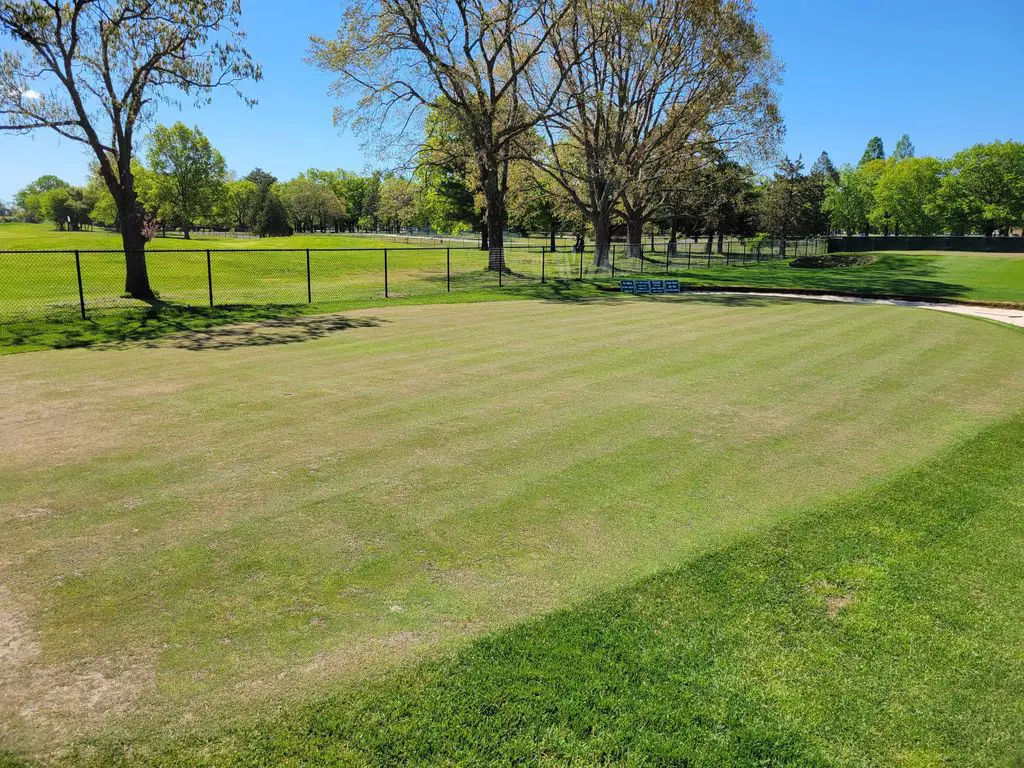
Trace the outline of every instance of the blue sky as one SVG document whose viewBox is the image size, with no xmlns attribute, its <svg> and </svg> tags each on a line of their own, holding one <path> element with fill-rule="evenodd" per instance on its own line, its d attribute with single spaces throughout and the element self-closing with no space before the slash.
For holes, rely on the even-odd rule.
<svg viewBox="0 0 1024 768">
<path fill-rule="evenodd" d="M 838 164 L 857 161 L 869 137 L 880 134 L 888 151 L 903 132 L 910 133 L 919 154 L 945 156 L 974 143 L 999 139 L 1024 140 L 1024 13 L 1020 0 L 888 0 L 761 0 L 759 18 L 774 40 L 776 54 L 787 67 L 780 98 L 787 127 L 785 150 L 811 163 L 824 148 Z M 244 22 L 250 49 L 263 66 L 265 80 L 246 89 L 261 102 L 251 111 L 227 91 L 202 110 L 165 108 L 157 118 L 162 122 L 184 121 L 200 125 L 240 176 L 258 165 L 285 179 L 311 166 L 362 171 L 368 167 L 355 136 L 338 132 L 331 123 L 332 100 L 326 93 L 331 77 L 304 64 L 309 33 L 332 34 L 340 17 L 340 4 L 322 0 L 243 0 Z M 87 156 L 79 145 L 38 131 L 32 138 L 0 133 L 0 199 L 10 199 L 15 191 L 43 173 L 53 173 L 78 184 L 85 180 Z"/>
</svg>

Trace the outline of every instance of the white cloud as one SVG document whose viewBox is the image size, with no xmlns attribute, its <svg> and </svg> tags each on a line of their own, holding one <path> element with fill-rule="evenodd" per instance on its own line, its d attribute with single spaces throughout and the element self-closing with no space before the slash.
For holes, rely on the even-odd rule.
<svg viewBox="0 0 1024 768">
<path fill-rule="evenodd" d="M 38 92 L 30 89 L 22 92 L 21 96 L 26 99 L 35 100 L 41 99 L 41 94 Z"/>
</svg>

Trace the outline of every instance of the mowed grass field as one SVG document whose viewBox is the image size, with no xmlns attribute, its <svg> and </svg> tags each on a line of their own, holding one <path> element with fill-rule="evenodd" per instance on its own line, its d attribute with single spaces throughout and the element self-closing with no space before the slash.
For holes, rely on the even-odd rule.
<svg viewBox="0 0 1024 768">
<path fill-rule="evenodd" d="M 458 241 L 449 247 L 402 243 L 384 238 L 334 234 L 267 238 L 242 238 L 226 236 L 198 235 L 189 240 L 173 237 L 155 239 L 148 248 L 147 267 L 152 286 L 164 302 L 206 308 L 212 283 L 214 302 L 219 305 L 256 304 L 307 304 L 310 287 L 316 302 L 384 300 L 384 249 L 388 249 L 389 294 L 394 298 L 446 293 L 449 257 L 456 289 L 472 289 L 482 283 L 497 286 L 497 276 L 486 274 L 487 254 Z M 123 253 L 95 252 L 122 248 L 120 236 L 106 232 L 61 233 L 46 224 L 0 224 L 0 303 L 0 315 L 27 316 L 78 312 L 79 301 L 74 249 L 80 250 L 83 296 L 90 311 L 139 308 L 146 305 L 123 297 L 124 261 Z M 59 250 L 63 253 L 18 253 L 24 250 Z M 308 286 L 306 249 L 311 249 Z M 211 250 L 209 276 L 207 268 L 207 249 Z"/>
<path fill-rule="evenodd" d="M 613 301 L 535 301 L 388 307 L 179 333 L 147 347 L 42 352 L 3 358 L 0 382 L 0 649 L 0 739 L 12 762 L 60 754 L 67 763 L 195 765 L 567 764 L 820 765 L 1010 765 L 1022 743 L 1021 646 L 1024 339 L 1017 329 L 929 311 L 725 296 Z"/>
<path fill-rule="evenodd" d="M 299 235 L 290 237 L 257 239 L 216 236 L 158 238 L 151 245 L 147 259 L 152 285 L 164 302 L 205 312 L 233 317 L 224 307 L 279 305 L 315 311 L 350 308 L 392 301 L 447 301 L 449 293 L 474 293 L 474 299 L 493 298 L 510 292 L 532 297 L 547 297 L 560 288 L 541 285 L 541 272 L 552 282 L 579 280 L 580 256 L 566 249 L 541 257 L 541 246 L 508 248 L 506 258 L 510 271 L 499 286 L 497 273 L 486 270 L 486 254 L 460 241 L 442 245 L 407 244 L 388 239 L 351 235 Z M 120 248 L 120 237 L 106 232 L 60 233 L 47 224 L 0 224 L 0 316 L 8 327 L 19 323 L 21 330 L 1 332 L 0 347 L 70 345 L 104 333 L 90 334 L 80 320 L 75 260 L 70 250 L 79 249 L 84 299 L 92 322 L 122 330 L 123 322 L 104 317 L 111 309 L 149 311 L 148 305 L 123 297 L 124 255 L 89 251 Z M 882 253 L 872 265 L 838 269 L 795 269 L 784 260 L 725 263 L 718 254 L 709 269 L 701 252 L 687 257 L 682 251 L 666 270 L 689 287 L 710 287 L 826 291 L 880 296 L 967 301 L 1024 306 L 1024 255 Z M 642 261 L 619 253 L 615 265 L 619 276 L 666 274 L 664 255 L 655 252 Z M 590 253 L 583 255 L 583 274 L 588 282 L 612 283 L 609 272 L 595 273 Z M 3 253 L 26 249 L 59 249 L 63 253 Z M 388 256 L 388 293 L 385 298 L 384 249 Z M 211 290 L 217 311 L 208 312 Z M 207 249 L 211 250 L 208 276 Z"/>
</svg>

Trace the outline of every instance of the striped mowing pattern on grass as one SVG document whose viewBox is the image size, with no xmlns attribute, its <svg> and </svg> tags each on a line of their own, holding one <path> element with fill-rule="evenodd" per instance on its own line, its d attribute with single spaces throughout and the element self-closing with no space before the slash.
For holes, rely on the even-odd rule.
<svg viewBox="0 0 1024 768">
<path fill-rule="evenodd" d="M 199 728 L 210 718 L 244 718 L 282 702 L 295 702 L 669 567 L 792 518 L 804 507 L 874 484 L 1024 405 L 1024 346 L 1016 330 L 932 312 L 889 307 L 825 306 L 743 297 L 607 301 L 595 296 L 583 303 L 533 302 L 397 307 L 183 333 L 148 348 L 37 353 L 6 358 L 0 388 L 0 503 L 3 612 L 22 638 L 17 657 L 4 667 L 3 742 L 39 754 L 102 729 L 131 736 L 147 723 Z"/>
</svg>

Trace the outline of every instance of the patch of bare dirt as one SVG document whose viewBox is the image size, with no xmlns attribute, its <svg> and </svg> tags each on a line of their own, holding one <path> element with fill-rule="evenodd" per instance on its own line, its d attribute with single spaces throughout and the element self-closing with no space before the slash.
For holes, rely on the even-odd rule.
<svg viewBox="0 0 1024 768">
<path fill-rule="evenodd" d="M 116 660 L 105 658 L 52 663 L 45 660 L 40 636 L 16 605 L 8 588 L 0 586 L 0 743 L 7 747 L 35 751 L 59 747 L 95 728 L 110 716 L 127 713 L 144 694 L 155 689 L 155 670 L 150 660 L 134 656 Z"/>
<path fill-rule="evenodd" d="M 826 615 L 831 619 L 835 619 L 854 601 L 854 596 L 841 590 L 837 585 L 825 580 L 817 580 L 806 585 L 806 590 L 824 601 Z"/>
<path fill-rule="evenodd" d="M 829 618 L 836 618 L 842 610 L 852 603 L 853 599 L 850 595 L 837 595 L 827 597 L 825 601 L 826 607 L 826 612 Z"/>
</svg>

